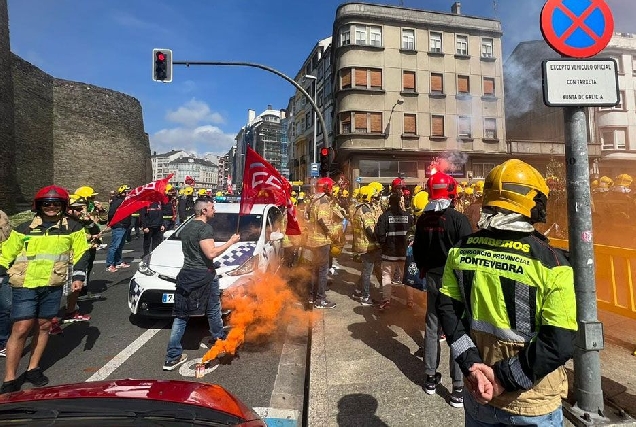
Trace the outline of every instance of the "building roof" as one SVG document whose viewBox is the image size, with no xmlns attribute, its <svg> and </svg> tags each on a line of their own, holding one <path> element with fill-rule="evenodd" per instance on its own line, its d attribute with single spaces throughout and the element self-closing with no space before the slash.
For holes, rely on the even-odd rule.
<svg viewBox="0 0 636 427">
<path fill-rule="evenodd" d="M 165 153 L 159 154 L 154 153 L 156 154 L 151 155 L 151 158 L 156 157 L 168 157 L 175 154 L 182 152 L 186 153 L 185 152 L 185 150 L 174 150 L 174 149 L 170 151 Z"/>
<path fill-rule="evenodd" d="M 188 164 L 197 164 L 203 166 L 207 166 L 211 167 L 218 166 L 212 162 L 202 159 L 190 157 L 182 157 L 184 158 L 179 158 L 169 162 L 169 165 Z"/>
</svg>

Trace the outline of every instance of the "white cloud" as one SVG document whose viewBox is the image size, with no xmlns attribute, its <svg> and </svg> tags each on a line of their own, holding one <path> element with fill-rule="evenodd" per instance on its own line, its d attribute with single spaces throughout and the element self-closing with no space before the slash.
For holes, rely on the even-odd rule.
<svg viewBox="0 0 636 427">
<path fill-rule="evenodd" d="M 166 119 L 171 122 L 181 124 L 187 127 L 194 127 L 201 123 L 223 124 L 225 121 L 221 114 L 216 112 L 212 112 L 209 106 L 205 102 L 197 100 L 193 98 L 175 111 L 169 111 L 166 115 Z"/>
<path fill-rule="evenodd" d="M 163 129 L 150 136 L 150 142 L 152 151 L 165 152 L 175 149 L 181 149 L 189 152 L 226 154 L 234 143 L 235 134 L 228 134 L 223 132 L 220 128 L 210 125 L 204 125 L 199 127 L 189 128 L 181 127 L 169 129 Z"/>
<path fill-rule="evenodd" d="M 142 20 L 128 13 L 117 11 L 113 13 L 113 18 L 115 22 L 124 27 L 134 30 L 141 30 L 145 32 L 152 32 L 156 34 L 170 34 L 171 32 L 164 27 L 156 23 Z"/>
</svg>

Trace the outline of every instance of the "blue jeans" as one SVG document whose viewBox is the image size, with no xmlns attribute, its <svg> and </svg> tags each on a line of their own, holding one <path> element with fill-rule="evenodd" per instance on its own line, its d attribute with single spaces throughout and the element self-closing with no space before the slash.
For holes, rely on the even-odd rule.
<svg viewBox="0 0 636 427">
<path fill-rule="evenodd" d="M 371 276 L 374 270 L 375 265 L 381 262 L 381 249 L 377 249 L 370 252 L 365 253 L 361 254 L 362 267 L 360 279 L 361 288 L 363 298 L 370 297 L 370 290 Z"/>
<path fill-rule="evenodd" d="M 218 278 L 215 277 L 211 284 L 211 290 L 206 312 L 210 329 L 211 340 L 226 339 L 226 334 L 223 327 L 223 323 L 221 313 L 221 305 L 219 283 Z M 172 327 L 167 350 L 166 361 L 172 361 L 180 358 L 183 351 L 181 343 L 188 321 L 188 317 L 181 318 L 175 317 L 173 321 Z"/>
<path fill-rule="evenodd" d="M 330 266 L 330 245 L 326 245 L 319 247 L 311 248 L 312 256 L 312 266 L 313 270 L 312 279 L 312 292 L 314 296 L 314 301 L 318 302 L 326 300 L 326 294 L 328 279 L 328 273 Z"/>
<path fill-rule="evenodd" d="M 12 290 L 7 279 L 0 279 L 0 349 L 6 348 L 5 347 L 11 331 L 11 327 L 12 323 L 11 320 Z"/>
<path fill-rule="evenodd" d="M 561 427 L 563 424 L 562 406 L 547 414 L 538 416 L 530 416 L 516 415 L 489 405 L 482 405 L 476 402 L 465 388 L 464 395 L 465 421 L 465 427 L 499 427 L 515 425 L 542 427 Z"/>
<path fill-rule="evenodd" d="M 112 266 L 116 266 L 122 263 L 122 255 L 123 247 L 125 243 L 125 235 L 128 229 L 122 228 L 112 228 L 111 242 L 108 251 L 106 262 L 106 267 Z"/>
<path fill-rule="evenodd" d="M 50 320 L 57 316 L 59 311 L 63 290 L 63 286 L 43 286 L 34 288 L 12 288 L 12 299 L 11 316 L 13 321 L 27 320 L 32 319 L 43 319 Z"/>
</svg>

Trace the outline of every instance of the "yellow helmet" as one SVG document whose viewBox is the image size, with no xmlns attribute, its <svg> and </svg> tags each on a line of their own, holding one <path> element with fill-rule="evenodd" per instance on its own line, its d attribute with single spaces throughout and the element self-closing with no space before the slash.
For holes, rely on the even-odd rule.
<svg viewBox="0 0 636 427">
<path fill-rule="evenodd" d="M 368 186 L 370 188 L 374 191 L 374 194 L 371 196 L 380 196 L 384 188 L 382 184 L 374 181 L 374 182 L 369 183 Z"/>
<path fill-rule="evenodd" d="M 376 190 L 369 185 L 368 186 L 364 186 L 360 188 L 359 195 L 359 199 L 364 202 L 371 202 L 372 198 L 377 194 Z"/>
<path fill-rule="evenodd" d="M 128 185 L 124 184 L 118 188 L 118 194 L 122 194 L 126 192 L 130 191 L 130 187 Z"/>
<path fill-rule="evenodd" d="M 77 189 L 74 194 L 81 198 L 87 199 L 95 196 L 99 193 L 96 193 L 92 187 L 86 186 L 82 186 Z"/>
<path fill-rule="evenodd" d="M 359 192 L 361 190 L 357 189 L 354 189 L 352 195 L 353 199 L 358 198 Z"/>
<path fill-rule="evenodd" d="M 414 189 L 413 194 L 414 196 L 418 194 L 418 193 L 422 191 L 422 187 L 421 185 L 417 185 Z"/>
<path fill-rule="evenodd" d="M 469 196 L 474 194 L 474 189 L 472 187 L 468 187 L 464 189 L 464 193 Z"/>
<path fill-rule="evenodd" d="M 592 181 L 591 184 L 592 189 L 596 189 L 599 185 L 599 183 L 598 179 L 596 179 Z"/>
<path fill-rule="evenodd" d="M 332 191 L 332 195 L 335 197 L 337 197 L 340 191 L 340 187 L 338 186 L 333 186 Z"/>
<path fill-rule="evenodd" d="M 305 198 L 305 194 L 304 192 L 300 192 L 298 196 L 298 199 L 303 199 Z"/>
<path fill-rule="evenodd" d="M 297 196 L 297 192 L 296 191 L 292 191 L 291 194 L 291 196 Z"/>
<path fill-rule="evenodd" d="M 533 218 L 532 209 L 536 207 L 535 197 L 541 192 L 547 198 L 549 194 L 549 189 L 542 175 L 534 168 L 528 164 L 518 159 L 511 159 L 497 166 L 490 171 L 484 183 L 484 193 L 483 206 L 496 207 L 501 208 L 524 215 L 528 218 Z"/>
<path fill-rule="evenodd" d="M 207 191 L 204 189 L 199 189 L 197 193 L 198 198 L 199 197 L 202 197 L 207 196 Z"/>
<path fill-rule="evenodd" d="M 429 200 L 429 194 L 425 191 L 419 191 L 412 199 L 412 204 L 415 215 L 418 216 L 422 214 Z"/>
<path fill-rule="evenodd" d="M 172 191 L 174 188 L 172 184 L 168 183 L 165 188 L 165 192 L 166 194 Z"/>
<path fill-rule="evenodd" d="M 291 199 L 290 200 L 294 206 L 296 206 L 298 202 L 296 198 L 293 196 L 289 198 Z"/>
<path fill-rule="evenodd" d="M 71 194 L 69 197 L 69 207 L 77 207 L 84 206 L 84 205 L 83 201 L 82 203 L 83 197 L 77 194 Z"/>
<path fill-rule="evenodd" d="M 347 198 L 349 197 L 349 194 L 348 189 L 347 191 L 346 189 L 342 191 L 342 197 Z"/>
<path fill-rule="evenodd" d="M 331 245 L 330 249 L 330 253 L 332 257 L 338 257 L 342 252 L 342 247 L 335 245 Z"/>
<path fill-rule="evenodd" d="M 621 174 L 616 177 L 615 184 L 617 186 L 621 186 L 628 187 L 632 185 L 633 179 L 630 175 L 626 174 Z"/>
<path fill-rule="evenodd" d="M 460 184 L 462 187 L 466 187 L 468 186 L 468 182 L 466 181 L 461 181 Z"/>
<path fill-rule="evenodd" d="M 484 187 L 484 181 L 480 180 L 481 181 L 477 181 L 474 186 L 475 193 L 483 193 Z"/>
<path fill-rule="evenodd" d="M 183 193 L 185 196 L 189 196 L 194 194 L 194 189 L 190 186 L 188 186 L 183 189 Z"/>
</svg>

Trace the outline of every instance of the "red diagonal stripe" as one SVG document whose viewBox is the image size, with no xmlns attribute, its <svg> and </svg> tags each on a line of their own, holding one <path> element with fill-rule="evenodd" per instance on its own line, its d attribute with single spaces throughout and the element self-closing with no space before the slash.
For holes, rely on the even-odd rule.
<svg viewBox="0 0 636 427">
<path fill-rule="evenodd" d="M 589 15 L 597 9 L 597 6 L 595 2 L 591 2 L 593 3 L 578 17 L 570 10 L 561 3 L 557 7 L 571 19 L 574 20 L 572 24 L 562 35 L 559 40 L 563 42 L 569 38 L 574 31 L 578 28 L 580 28 L 588 34 L 594 41 L 597 41 L 601 38 L 597 36 L 596 33 L 587 26 L 584 21 Z"/>
</svg>

